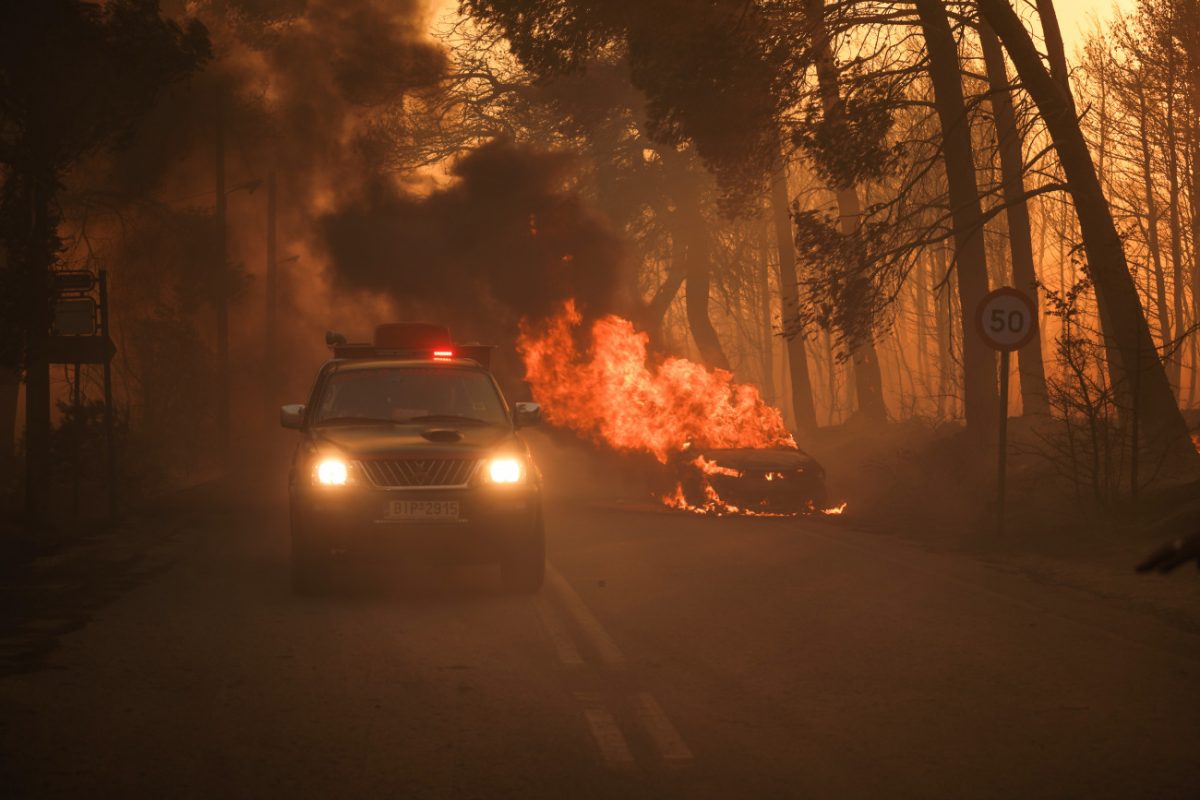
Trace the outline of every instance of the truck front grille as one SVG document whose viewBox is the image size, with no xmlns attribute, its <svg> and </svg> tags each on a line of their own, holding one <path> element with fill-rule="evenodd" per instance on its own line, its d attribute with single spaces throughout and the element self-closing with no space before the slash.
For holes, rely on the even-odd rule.
<svg viewBox="0 0 1200 800">
<path fill-rule="evenodd" d="M 363 472 L 374 485 L 387 488 L 410 487 L 460 487 L 466 485 L 479 465 L 479 459 L 442 458 L 438 459 L 381 459 L 363 460 L 358 463 Z"/>
</svg>

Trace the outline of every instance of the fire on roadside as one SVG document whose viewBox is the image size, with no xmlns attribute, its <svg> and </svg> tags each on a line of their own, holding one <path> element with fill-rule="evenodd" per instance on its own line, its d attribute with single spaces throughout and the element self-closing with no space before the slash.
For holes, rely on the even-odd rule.
<svg viewBox="0 0 1200 800">
<path fill-rule="evenodd" d="M 584 320 L 573 301 L 567 301 L 559 313 L 539 324 L 522 323 L 518 346 L 532 393 L 550 423 L 570 429 L 596 443 L 624 452 L 647 452 L 665 465 L 691 448 L 796 448 L 795 440 L 785 426 L 781 411 L 765 402 L 755 386 L 737 383 L 728 371 L 708 368 L 686 359 L 671 357 L 652 363 L 648 353 L 648 335 L 636 331 L 630 321 L 610 314 L 591 323 L 589 347 L 581 347 L 576 341 Z M 787 514 L 743 508 L 723 501 L 708 479 L 715 474 L 741 478 L 740 471 L 717 464 L 701 455 L 691 461 L 703 479 L 704 502 L 689 503 L 681 483 L 661 501 L 667 506 L 695 513 L 716 515 L 795 516 Z M 812 509 L 810 513 L 842 514 L 844 505 L 830 509 Z"/>
</svg>

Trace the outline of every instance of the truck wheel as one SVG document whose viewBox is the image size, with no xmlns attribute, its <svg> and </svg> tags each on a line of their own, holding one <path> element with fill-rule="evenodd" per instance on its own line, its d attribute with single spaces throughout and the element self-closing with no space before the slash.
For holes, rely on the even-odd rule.
<svg viewBox="0 0 1200 800">
<path fill-rule="evenodd" d="M 532 594 L 541 589 L 544 580 L 545 566 L 545 539 L 544 530 L 540 518 L 532 536 L 521 543 L 505 556 L 501 563 L 501 575 L 503 584 L 508 591 L 523 594 Z"/>
</svg>

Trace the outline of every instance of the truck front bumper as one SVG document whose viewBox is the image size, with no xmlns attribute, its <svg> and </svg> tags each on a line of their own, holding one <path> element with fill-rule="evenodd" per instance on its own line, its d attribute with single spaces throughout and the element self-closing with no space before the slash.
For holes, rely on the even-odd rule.
<svg viewBox="0 0 1200 800">
<path fill-rule="evenodd" d="M 541 506 L 539 489 L 532 486 L 483 486 L 466 488 L 392 491 L 351 487 L 313 487 L 292 491 L 293 537 L 303 537 L 307 547 L 347 554 L 380 555 L 419 555 L 462 563 L 486 563 L 501 559 L 504 555 L 540 534 Z M 398 519 L 392 515 L 392 501 L 427 501 L 444 504 L 457 503 L 458 515 L 454 518 L 430 520 Z"/>
</svg>

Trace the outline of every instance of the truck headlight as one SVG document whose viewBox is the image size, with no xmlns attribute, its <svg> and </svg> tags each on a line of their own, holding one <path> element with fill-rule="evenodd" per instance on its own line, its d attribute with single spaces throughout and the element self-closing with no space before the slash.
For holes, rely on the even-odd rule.
<svg viewBox="0 0 1200 800">
<path fill-rule="evenodd" d="M 347 462 L 337 458 L 325 458 L 318 462 L 314 471 L 316 482 L 322 485 L 335 486 L 345 485 L 348 481 L 349 472 Z"/>
<path fill-rule="evenodd" d="M 487 475 L 491 483 L 500 484 L 515 484 L 524 480 L 524 466 L 519 459 L 511 457 L 499 457 L 491 460 L 487 466 Z"/>
</svg>

